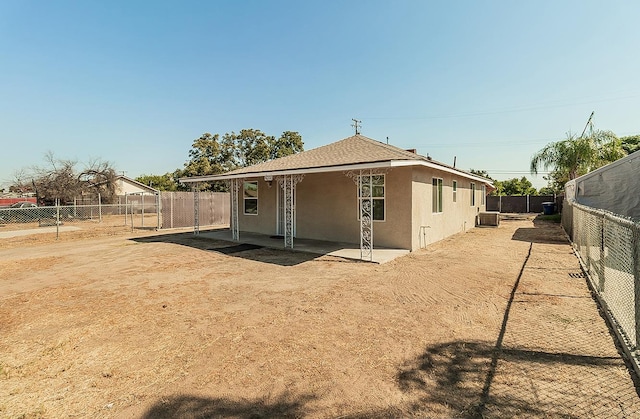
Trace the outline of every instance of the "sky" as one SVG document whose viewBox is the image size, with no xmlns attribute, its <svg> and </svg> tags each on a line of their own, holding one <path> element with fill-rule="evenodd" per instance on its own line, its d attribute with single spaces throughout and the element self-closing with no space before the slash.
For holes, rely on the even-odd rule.
<svg viewBox="0 0 640 419">
<path fill-rule="evenodd" d="M 640 134 L 640 33 L 637 29 L 640 1 L 438 1 L 416 0 L 194 1 L 0 0 L 0 186 L 9 186 L 17 173 L 33 166 L 46 166 L 45 154 L 52 152 L 56 158 L 77 161 L 79 169 L 96 159 L 110 162 L 117 171 L 133 178 L 143 175 L 160 175 L 184 167 L 193 141 L 205 132 L 222 134 L 251 127 L 277 137 L 284 131 L 299 131 L 308 150 L 354 135 L 352 117 L 361 121 L 362 135 L 426 155 L 465 170 L 485 170 L 497 180 L 526 176 L 538 188 L 547 184 L 542 175 L 529 174 L 530 157 L 548 143 L 565 139 L 568 132 L 580 134 L 593 110 L 595 129 L 611 130 L 619 136 Z"/>
</svg>

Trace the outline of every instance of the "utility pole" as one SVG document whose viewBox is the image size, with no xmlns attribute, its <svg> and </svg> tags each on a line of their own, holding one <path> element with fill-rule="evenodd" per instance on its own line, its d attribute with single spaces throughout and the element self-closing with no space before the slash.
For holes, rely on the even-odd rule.
<svg viewBox="0 0 640 419">
<path fill-rule="evenodd" d="M 592 121 L 595 111 L 592 111 L 583 131 L 580 137 L 581 138 L 583 137 L 588 127 L 590 128 L 590 133 L 593 134 L 593 123 Z"/>
<path fill-rule="evenodd" d="M 360 134 L 360 132 L 359 128 L 361 128 L 361 125 L 362 121 L 352 118 L 352 121 L 354 121 L 354 123 L 350 125 L 355 128 L 355 134 L 358 135 Z"/>
</svg>

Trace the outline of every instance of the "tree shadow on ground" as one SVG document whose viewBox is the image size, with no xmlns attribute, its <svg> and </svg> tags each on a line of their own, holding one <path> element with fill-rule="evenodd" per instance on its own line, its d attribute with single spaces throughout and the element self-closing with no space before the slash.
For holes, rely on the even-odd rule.
<svg viewBox="0 0 640 419">
<path fill-rule="evenodd" d="M 620 356 L 584 355 L 584 351 L 563 351 L 541 350 L 535 345 L 536 333 L 530 329 L 517 330 L 519 342 L 532 342 L 531 347 L 504 344 L 510 314 L 517 290 L 532 249 L 531 244 L 506 306 L 500 331 L 495 344 L 482 341 L 452 341 L 427 347 L 424 353 L 408 362 L 401 368 L 396 377 L 399 388 L 412 400 L 403 410 L 412 416 L 445 416 L 478 418 L 497 417 L 559 417 L 570 418 L 593 417 L 638 417 L 638 392 L 625 381 L 620 379 L 620 373 L 626 368 Z M 575 348 L 573 338 L 564 332 L 545 336 L 545 348 Z M 592 341 L 588 354 L 608 353 L 606 348 L 599 350 Z"/>
<path fill-rule="evenodd" d="M 283 266 L 292 266 L 320 258 L 320 255 L 284 249 L 277 249 L 265 248 L 260 246 L 241 244 L 199 236 L 189 232 L 183 232 L 179 233 L 161 234 L 156 235 L 136 238 L 130 240 L 140 243 L 168 243 L 181 245 L 205 251 L 209 251 L 224 255 L 255 261 Z"/>
<path fill-rule="evenodd" d="M 533 221 L 534 227 L 530 228 L 524 227 L 517 229 L 512 236 L 512 240 L 522 241 L 530 243 L 551 244 L 568 244 L 568 240 L 562 231 L 562 229 L 558 223 L 541 219 L 540 216 L 536 216 Z"/>
<path fill-rule="evenodd" d="M 145 419 L 192 418 L 196 419 L 213 418 L 297 418 L 302 417 L 309 413 L 305 407 L 307 403 L 316 397 L 311 395 L 306 395 L 295 397 L 286 393 L 273 400 L 251 400 L 247 399 L 235 400 L 227 398 L 212 398 L 187 395 L 176 395 L 160 401 L 153 405 L 141 418 Z"/>
<path fill-rule="evenodd" d="M 635 392 L 620 393 L 629 387 L 621 383 L 617 389 L 610 377 L 602 377 L 599 371 L 620 367 L 620 357 L 590 356 L 559 352 L 549 352 L 523 348 L 509 347 L 498 348 L 489 342 L 453 341 L 428 347 L 424 353 L 405 364 L 396 377 L 399 388 L 414 400 L 402 410 L 411 415 L 436 415 L 479 418 L 494 417 L 559 417 L 572 418 L 591 417 L 610 414 L 615 418 L 626 411 L 621 407 L 626 400 L 632 407 L 637 396 Z M 599 389 L 593 394 L 600 397 L 592 403 L 585 403 L 585 396 L 580 392 L 585 388 Z M 558 374 L 581 372 L 569 380 L 559 379 Z M 449 411 L 437 411 L 443 406 L 447 406 Z"/>
</svg>

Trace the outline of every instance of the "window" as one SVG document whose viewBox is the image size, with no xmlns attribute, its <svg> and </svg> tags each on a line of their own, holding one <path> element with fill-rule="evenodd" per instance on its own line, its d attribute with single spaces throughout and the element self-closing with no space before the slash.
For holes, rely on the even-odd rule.
<svg viewBox="0 0 640 419">
<path fill-rule="evenodd" d="M 245 215 L 258 215 L 258 181 L 252 181 L 250 182 L 244 182 L 243 192 L 244 210 Z"/>
<path fill-rule="evenodd" d="M 457 181 L 455 180 L 453 180 L 452 184 L 453 198 L 452 200 L 453 202 L 457 202 Z"/>
<path fill-rule="evenodd" d="M 362 191 L 358 186 L 358 219 L 360 219 L 362 204 L 362 200 L 368 200 L 368 195 L 371 195 L 373 203 L 372 213 L 374 221 L 385 221 L 385 175 L 374 175 L 372 176 L 362 176 Z M 369 192 L 370 187 L 371 187 L 371 191 Z"/>
<path fill-rule="evenodd" d="M 481 205 L 485 205 L 486 203 L 486 185 L 482 185 L 481 189 L 482 193 L 481 198 Z"/>
<path fill-rule="evenodd" d="M 432 178 L 432 213 L 439 213 L 443 212 L 442 195 L 443 197 L 443 180 L 440 178 Z"/>
<path fill-rule="evenodd" d="M 475 198 L 476 186 L 474 182 L 470 183 L 470 193 L 471 191 L 470 204 L 471 206 L 475 206 Z"/>
</svg>

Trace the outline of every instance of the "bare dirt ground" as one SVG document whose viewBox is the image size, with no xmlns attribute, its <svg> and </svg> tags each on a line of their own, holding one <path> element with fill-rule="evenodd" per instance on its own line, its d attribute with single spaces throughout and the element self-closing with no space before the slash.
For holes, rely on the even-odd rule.
<svg viewBox="0 0 640 419">
<path fill-rule="evenodd" d="M 0 240 L 0 417 L 145 417 L 349 417 L 639 417 L 640 402 L 632 379 L 589 292 L 576 260 L 558 225 L 529 218 L 504 221 L 499 228 L 479 228 L 452 237 L 382 266 L 281 250 L 257 249 L 228 253 L 235 244 L 198 238 L 189 233 L 119 233 L 115 236 L 90 238 L 69 233 L 57 241 L 48 234 Z"/>
</svg>

